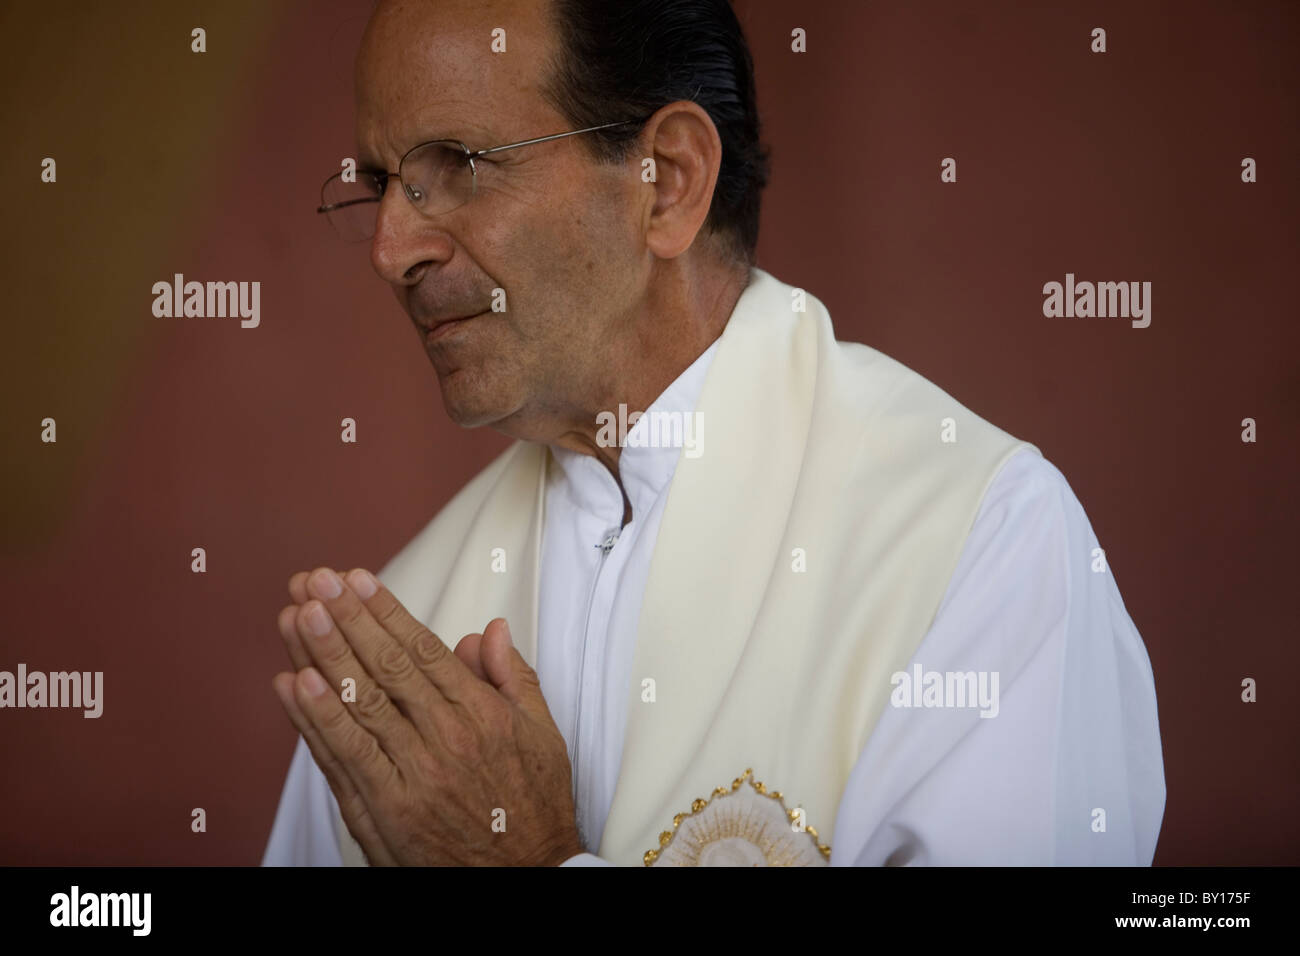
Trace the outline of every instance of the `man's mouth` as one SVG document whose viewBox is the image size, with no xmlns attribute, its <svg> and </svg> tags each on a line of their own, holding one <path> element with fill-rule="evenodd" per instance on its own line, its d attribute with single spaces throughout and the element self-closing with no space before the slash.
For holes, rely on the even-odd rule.
<svg viewBox="0 0 1300 956">
<path fill-rule="evenodd" d="M 458 318 L 439 320 L 430 325 L 423 327 L 425 344 L 431 344 L 454 333 L 456 329 L 460 328 L 484 313 L 477 314 Z"/>
</svg>

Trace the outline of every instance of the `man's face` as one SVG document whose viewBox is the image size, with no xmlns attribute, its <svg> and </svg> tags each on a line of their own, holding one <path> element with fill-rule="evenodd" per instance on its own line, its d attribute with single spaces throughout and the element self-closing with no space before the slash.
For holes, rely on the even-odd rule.
<svg viewBox="0 0 1300 956">
<path fill-rule="evenodd" d="M 415 209 L 395 180 L 380 204 L 371 261 L 418 327 L 447 316 L 480 315 L 421 338 L 437 372 L 447 413 L 462 426 L 494 425 L 509 434 L 544 441 L 563 419 L 586 414 L 591 398 L 610 391 L 619 354 L 630 352 L 628 320 L 647 270 L 634 166 L 595 164 L 575 136 L 491 154 L 478 160 L 477 194 L 456 210 L 430 218 Z M 542 98 L 546 61 L 556 43 L 536 0 L 400 0 L 382 5 L 368 26 L 357 65 L 359 165 L 397 171 L 402 156 L 415 144 L 438 138 L 461 139 L 473 150 L 566 131 L 572 126 Z M 492 53 L 493 28 L 506 30 L 506 52 Z M 493 289 L 504 289 L 507 311 L 493 313 Z"/>
</svg>

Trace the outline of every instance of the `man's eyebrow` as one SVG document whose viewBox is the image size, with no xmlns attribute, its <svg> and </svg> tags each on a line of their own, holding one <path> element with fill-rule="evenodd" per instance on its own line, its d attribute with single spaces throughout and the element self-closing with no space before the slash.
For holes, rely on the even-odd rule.
<svg viewBox="0 0 1300 956">
<path fill-rule="evenodd" d="M 412 140 L 407 150 L 418 144 L 441 140 L 450 140 L 464 143 L 472 149 L 487 148 L 506 142 L 489 131 L 452 125 L 453 126 L 421 129 L 417 138 Z"/>
<path fill-rule="evenodd" d="M 452 126 L 436 130 L 425 128 L 412 140 L 402 154 L 420 144 L 441 140 L 452 140 L 465 143 L 470 149 L 484 149 L 505 144 L 505 141 L 483 130 L 472 130 L 467 127 Z M 357 170 L 369 172 L 388 172 L 387 166 L 359 148 L 357 154 Z"/>
</svg>

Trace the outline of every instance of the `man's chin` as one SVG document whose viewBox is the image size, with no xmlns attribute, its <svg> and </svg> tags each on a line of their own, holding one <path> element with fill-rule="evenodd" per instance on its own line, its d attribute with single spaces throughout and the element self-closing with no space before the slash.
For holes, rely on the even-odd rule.
<svg viewBox="0 0 1300 956">
<path fill-rule="evenodd" d="M 478 403 L 450 402 L 444 395 L 444 408 L 450 420 L 461 428 L 471 429 L 490 425 L 504 417 L 504 412 L 499 409 L 485 407 Z"/>
<path fill-rule="evenodd" d="M 492 425 L 511 414 L 513 410 L 502 403 L 502 395 L 482 386 L 481 380 L 476 382 L 470 381 L 471 375 L 462 369 L 439 378 L 444 408 L 450 420 L 460 427 L 468 429 Z"/>
</svg>

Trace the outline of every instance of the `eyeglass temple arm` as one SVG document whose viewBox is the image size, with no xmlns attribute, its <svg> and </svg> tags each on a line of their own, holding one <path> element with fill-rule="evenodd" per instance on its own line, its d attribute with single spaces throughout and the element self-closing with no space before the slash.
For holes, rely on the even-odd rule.
<svg viewBox="0 0 1300 956">
<path fill-rule="evenodd" d="M 639 121 L 631 120 L 600 125 L 531 139 L 515 143 L 473 151 L 470 155 L 475 157 L 487 154 L 566 137 L 617 126 L 630 125 Z"/>
</svg>

